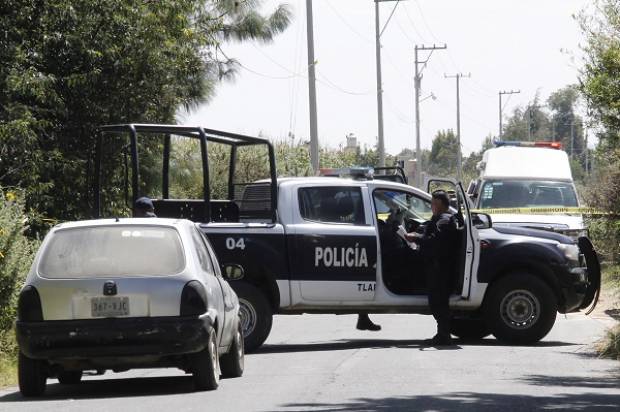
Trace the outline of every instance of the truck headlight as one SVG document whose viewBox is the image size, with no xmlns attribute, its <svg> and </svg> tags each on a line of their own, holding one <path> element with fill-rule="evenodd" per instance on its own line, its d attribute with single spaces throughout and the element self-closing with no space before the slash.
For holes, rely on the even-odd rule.
<svg viewBox="0 0 620 412">
<path fill-rule="evenodd" d="M 580 251 L 577 245 L 573 244 L 558 244 L 557 246 L 563 253 L 567 260 L 571 261 L 575 261 L 578 262 L 579 260 Z"/>
</svg>

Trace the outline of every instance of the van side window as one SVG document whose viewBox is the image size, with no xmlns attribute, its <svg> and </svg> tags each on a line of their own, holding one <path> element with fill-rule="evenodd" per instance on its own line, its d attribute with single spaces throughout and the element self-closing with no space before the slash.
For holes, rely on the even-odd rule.
<svg viewBox="0 0 620 412">
<path fill-rule="evenodd" d="M 311 187 L 299 189 L 299 205 L 302 218 L 307 220 L 326 223 L 334 223 L 360 225 L 365 225 L 365 219 L 363 201 L 360 187 L 331 187 Z"/>
</svg>

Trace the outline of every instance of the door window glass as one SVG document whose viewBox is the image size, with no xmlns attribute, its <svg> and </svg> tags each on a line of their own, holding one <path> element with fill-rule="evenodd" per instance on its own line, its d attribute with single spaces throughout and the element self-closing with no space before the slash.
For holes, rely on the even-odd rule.
<svg viewBox="0 0 620 412">
<path fill-rule="evenodd" d="M 410 193 L 398 191 L 386 190 L 375 190 L 374 195 L 374 200 L 378 218 L 385 222 L 390 214 L 403 214 L 403 217 L 422 222 L 430 219 L 432 215 L 431 207 L 429 201 L 418 197 Z"/>
<path fill-rule="evenodd" d="M 363 201 L 360 187 L 309 187 L 299 189 L 299 199 L 300 211 L 302 218 L 312 221 L 328 223 L 335 223 L 361 225 L 365 224 Z"/>
</svg>

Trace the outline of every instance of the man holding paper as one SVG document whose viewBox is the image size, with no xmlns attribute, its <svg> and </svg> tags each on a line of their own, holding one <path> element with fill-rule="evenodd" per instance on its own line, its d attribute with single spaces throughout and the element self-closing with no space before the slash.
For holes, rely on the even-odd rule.
<svg viewBox="0 0 620 412">
<path fill-rule="evenodd" d="M 431 220 L 423 224 L 423 233 L 408 233 L 404 236 L 408 241 L 413 242 L 419 246 L 421 254 L 424 260 L 429 298 L 429 304 L 431 312 L 437 322 L 437 333 L 433 338 L 426 341 L 429 346 L 441 346 L 453 344 L 450 333 L 450 322 L 451 316 L 449 308 L 449 298 L 454 285 L 458 251 L 458 234 L 455 216 L 450 212 L 448 194 L 442 190 L 438 190 L 432 193 L 431 209 L 433 214 Z"/>
</svg>

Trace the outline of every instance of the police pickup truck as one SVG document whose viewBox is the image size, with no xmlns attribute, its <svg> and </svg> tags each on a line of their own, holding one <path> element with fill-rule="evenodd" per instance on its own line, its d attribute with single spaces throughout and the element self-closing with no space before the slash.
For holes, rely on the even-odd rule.
<svg viewBox="0 0 620 412">
<path fill-rule="evenodd" d="M 139 180 L 137 135 L 163 135 L 164 159 L 162 197 L 154 200 L 156 215 L 164 217 L 182 217 L 198 221 L 214 248 L 224 274 L 239 297 L 241 318 L 246 350 L 257 349 L 268 338 L 274 314 L 328 313 L 429 313 L 423 259 L 394 232 L 401 223 L 409 231 L 414 231 L 431 216 L 430 194 L 404 184 L 381 180 L 358 180 L 329 177 L 276 178 L 273 148 L 266 140 L 207 129 L 178 126 L 121 125 L 102 127 L 102 134 L 129 132 L 132 164 L 133 198 L 146 194 Z M 517 344 L 533 343 L 543 338 L 551 329 L 558 313 L 576 312 L 591 305 L 600 286 L 600 268 L 594 248 L 585 237 L 577 242 L 561 234 L 527 228 L 509 227 L 493 228 L 489 215 L 472 213 L 461 184 L 445 181 L 442 185 L 451 185 L 457 194 L 455 212 L 459 220 L 460 246 L 453 252 L 458 255 L 458 282 L 449 301 L 455 317 L 452 334 L 462 338 L 480 338 L 492 333 L 500 340 Z M 168 175 L 171 135 L 199 139 L 205 179 L 203 200 L 170 199 Z M 227 200 L 210 200 L 207 141 L 230 146 Z M 269 179 L 240 184 L 235 176 L 245 168 L 238 162 L 242 148 L 257 150 L 261 145 L 267 148 L 269 163 Z M 95 197 L 96 215 L 101 213 L 100 196 Z M 102 157 L 103 146 L 99 140 L 98 160 Z M 96 191 L 104 194 L 98 177 Z"/>
</svg>

